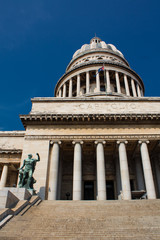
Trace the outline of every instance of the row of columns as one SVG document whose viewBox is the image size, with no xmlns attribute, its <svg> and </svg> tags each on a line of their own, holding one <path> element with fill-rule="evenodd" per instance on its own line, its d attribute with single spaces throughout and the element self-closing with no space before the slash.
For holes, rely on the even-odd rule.
<svg viewBox="0 0 160 240">
<path fill-rule="evenodd" d="M 105 141 L 96 141 L 96 153 L 97 175 L 97 200 L 106 200 L 106 183 L 105 166 L 104 147 Z M 122 188 L 122 196 L 124 200 L 130 200 L 131 198 L 130 180 L 129 175 L 128 163 L 127 158 L 126 147 L 127 141 L 117 141 L 118 146 L 119 158 L 120 173 Z M 73 142 L 74 146 L 74 156 L 73 179 L 73 200 L 82 200 L 82 191 L 81 193 L 82 185 L 82 146 L 83 142 L 81 141 L 79 142 Z M 148 144 L 148 141 L 139 141 L 142 162 L 144 175 L 147 194 L 148 199 L 155 199 L 156 197 L 155 189 L 150 161 L 147 144 Z M 50 169 L 49 182 L 49 189 L 48 200 L 56 200 L 58 184 L 57 185 L 58 178 L 59 146 L 60 142 L 54 142 L 53 145 L 53 149 L 51 159 Z"/>
<path fill-rule="evenodd" d="M 133 79 L 131 79 L 131 85 L 132 93 L 134 97 L 141 97 L 142 95 L 140 87 L 138 83 Z M 105 70 L 104 72 L 106 80 L 106 91 L 107 93 L 111 93 L 111 84 L 109 70 Z M 121 88 L 119 76 L 119 72 L 117 70 L 115 73 L 115 77 L 116 83 L 117 93 L 121 94 Z M 125 91 L 127 96 L 131 96 L 130 90 L 128 82 L 128 79 L 126 74 L 124 74 L 124 81 Z M 90 78 L 89 71 L 87 71 L 86 74 L 86 94 L 89 94 L 90 92 Z M 65 82 L 62 87 L 60 89 L 58 95 L 58 97 L 67 97 L 66 84 Z M 100 77 L 97 69 L 96 72 L 96 91 L 99 92 L 100 92 Z M 69 81 L 69 88 L 68 97 L 72 97 L 73 95 L 73 91 L 72 93 L 73 86 L 72 81 L 73 83 L 72 77 Z M 80 74 L 78 74 L 77 77 L 77 84 L 76 95 L 79 96 L 80 94 Z M 63 88 L 63 92 L 62 90 Z"/>
</svg>

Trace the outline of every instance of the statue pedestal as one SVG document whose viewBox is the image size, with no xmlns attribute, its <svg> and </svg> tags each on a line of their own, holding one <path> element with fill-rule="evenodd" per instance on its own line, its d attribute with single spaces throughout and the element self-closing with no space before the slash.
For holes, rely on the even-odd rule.
<svg viewBox="0 0 160 240">
<path fill-rule="evenodd" d="M 31 196 L 35 194 L 35 190 L 28 190 L 24 188 L 17 188 L 9 187 L 5 187 L 0 190 L 0 208 L 8 208 L 12 207 L 17 204 L 20 200 L 30 200 Z"/>
<path fill-rule="evenodd" d="M 18 188 L 10 187 L 5 187 L 4 186 L 3 191 L 9 191 L 13 194 L 20 200 L 29 200 L 33 194 L 33 192 L 34 190 L 29 191 L 28 189 L 24 188 L 20 188 L 16 187 Z"/>
</svg>

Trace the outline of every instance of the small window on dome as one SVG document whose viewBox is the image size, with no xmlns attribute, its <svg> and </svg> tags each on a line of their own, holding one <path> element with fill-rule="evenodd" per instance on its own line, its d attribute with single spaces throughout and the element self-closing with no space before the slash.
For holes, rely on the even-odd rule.
<svg viewBox="0 0 160 240">
<path fill-rule="evenodd" d="M 96 58 L 99 60 L 104 59 L 101 57 Z"/>
</svg>

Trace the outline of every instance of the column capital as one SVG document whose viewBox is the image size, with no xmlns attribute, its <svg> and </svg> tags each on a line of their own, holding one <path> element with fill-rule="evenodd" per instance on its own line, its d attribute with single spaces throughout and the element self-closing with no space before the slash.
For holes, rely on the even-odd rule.
<svg viewBox="0 0 160 240">
<path fill-rule="evenodd" d="M 97 145 L 98 143 L 102 143 L 104 146 L 106 143 L 106 141 L 102 140 L 98 141 L 93 142 Z"/>
<path fill-rule="evenodd" d="M 77 143 L 81 144 L 81 145 L 85 142 L 81 141 L 72 141 L 72 144 L 75 145 Z"/>
<path fill-rule="evenodd" d="M 59 141 L 52 141 L 51 139 L 50 144 L 51 145 L 55 144 L 53 143 L 58 143 L 59 145 L 63 142 Z"/>
<path fill-rule="evenodd" d="M 0 163 L 4 166 L 9 166 L 11 164 L 8 162 L 2 162 Z"/>
<path fill-rule="evenodd" d="M 149 144 L 149 141 L 147 140 L 139 140 L 138 143 L 140 144 L 144 143 Z"/>
<path fill-rule="evenodd" d="M 128 144 L 128 141 L 124 140 L 118 140 L 117 142 L 118 146 L 120 143 Z"/>
</svg>

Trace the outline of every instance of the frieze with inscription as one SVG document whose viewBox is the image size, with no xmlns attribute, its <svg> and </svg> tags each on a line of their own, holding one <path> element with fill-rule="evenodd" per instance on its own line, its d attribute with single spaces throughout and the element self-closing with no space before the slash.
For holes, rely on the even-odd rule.
<svg viewBox="0 0 160 240">
<path fill-rule="evenodd" d="M 155 101 L 154 103 L 151 101 L 134 101 L 136 100 L 130 101 L 122 100 L 116 101 L 107 100 L 99 101 L 92 100 L 90 101 L 82 101 L 78 100 L 80 101 L 57 101 L 47 102 L 43 101 L 37 102 L 33 102 L 31 113 L 32 114 L 42 113 L 63 114 L 99 114 L 97 113 L 104 114 L 110 114 L 114 113 L 117 114 L 126 113 L 124 114 L 131 113 L 138 114 L 157 113 L 159 114 L 160 105 L 160 101 Z"/>
</svg>

